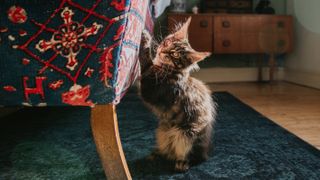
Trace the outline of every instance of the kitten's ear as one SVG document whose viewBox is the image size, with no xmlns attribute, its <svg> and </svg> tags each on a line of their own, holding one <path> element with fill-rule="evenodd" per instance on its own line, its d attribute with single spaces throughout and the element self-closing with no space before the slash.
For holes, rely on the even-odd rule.
<svg viewBox="0 0 320 180">
<path fill-rule="evenodd" d="M 191 17 L 189 17 L 185 23 L 174 33 L 174 37 L 177 39 L 183 40 L 184 39 L 188 39 L 188 29 L 191 21 Z"/>
<path fill-rule="evenodd" d="M 195 63 L 203 60 L 211 55 L 211 53 L 209 52 L 200 52 L 194 51 L 191 55 L 192 64 L 193 63 Z"/>
</svg>

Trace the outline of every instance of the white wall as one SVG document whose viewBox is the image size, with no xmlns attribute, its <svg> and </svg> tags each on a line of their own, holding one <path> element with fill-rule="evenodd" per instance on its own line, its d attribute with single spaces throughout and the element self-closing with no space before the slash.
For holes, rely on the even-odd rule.
<svg viewBox="0 0 320 180">
<path fill-rule="evenodd" d="M 296 83 L 317 88 L 320 88 L 320 10 L 319 12 L 320 4 L 320 0 L 287 0 L 287 13 L 294 16 L 295 20 L 295 36 L 294 43 L 295 45 L 293 53 L 287 56 L 286 60 L 285 69 L 285 80 Z"/>
</svg>

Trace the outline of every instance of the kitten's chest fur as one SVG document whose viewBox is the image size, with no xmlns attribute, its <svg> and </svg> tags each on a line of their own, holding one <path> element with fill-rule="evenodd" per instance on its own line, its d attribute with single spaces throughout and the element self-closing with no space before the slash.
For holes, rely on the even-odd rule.
<svg viewBox="0 0 320 180">
<path fill-rule="evenodd" d="M 148 73 L 148 75 L 142 77 L 141 82 L 141 94 L 145 102 L 163 109 L 169 109 L 174 105 L 176 104 L 178 99 L 179 99 L 178 95 L 180 95 L 184 94 L 185 90 L 186 82 L 186 78 L 182 77 L 182 74 L 178 73 L 166 75 L 160 73 L 155 69 L 150 69 Z"/>
<path fill-rule="evenodd" d="M 141 95 L 144 101 L 159 118 L 161 125 L 169 126 L 177 126 L 186 128 L 190 128 L 190 124 L 198 124 L 200 129 L 211 122 L 215 113 L 214 104 L 211 97 L 211 93 L 207 86 L 206 86 L 200 81 L 189 76 L 189 73 L 179 72 L 175 72 L 167 74 L 162 73 L 158 73 L 156 69 L 150 68 L 146 75 L 142 76 L 141 83 Z"/>
</svg>

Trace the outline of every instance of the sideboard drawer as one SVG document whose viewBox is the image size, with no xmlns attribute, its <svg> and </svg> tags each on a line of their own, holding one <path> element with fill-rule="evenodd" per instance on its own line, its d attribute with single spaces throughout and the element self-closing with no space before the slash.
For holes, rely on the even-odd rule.
<svg viewBox="0 0 320 180">
<path fill-rule="evenodd" d="M 210 34 L 209 34 L 205 36 L 199 36 L 199 34 L 198 33 L 190 32 L 189 35 L 189 41 L 191 45 L 192 48 L 198 51 L 202 51 L 211 52 L 213 51 L 212 43 L 212 39 Z"/>
<path fill-rule="evenodd" d="M 292 28 L 292 17 L 288 16 L 254 15 L 215 15 L 214 18 L 214 40 L 213 45 L 214 49 L 214 53 L 218 54 L 229 53 L 257 53 L 274 52 L 281 53 L 288 52 L 292 51 L 292 35 L 293 37 Z M 225 39 L 228 39 L 228 41 L 232 42 L 231 45 L 226 45 Z"/>
<path fill-rule="evenodd" d="M 223 53 L 231 53 L 241 51 L 240 43 L 240 38 L 239 34 L 233 33 L 225 33 L 221 34 L 215 34 L 215 39 L 213 44 L 214 48 L 214 53 L 220 54 Z"/>
<path fill-rule="evenodd" d="M 292 49 L 293 41 L 292 43 L 293 35 L 292 27 L 293 25 L 293 20 L 291 16 L 273 16 L 263 15 L 265 16 L 261 16 L 261 20 L 262 24 L 259 31 L 259 41 L 260 51 L 263 52 L 279 52 L 277 53 L 291 52 L 293 48 Z"/>
<path fill-rule="evenodd" d="M 212 22 L 212 18 L 211 16 L 201 15 L 196 16 L 196 15 L 192 17 L 192 20 L 189 28 L 189 32 L 192 33 L 204 33 L 204 35 L 207 34 L 212 34 L 212 27 L 213 29 Z"/>
<path fill-rule="evenodd" d="M 262 51 L 266 51 L 266 49 L 271 50 L 282 53 L 287 52 L 292 52 L 293 48 L 293 18 L 290 16 L 273 16 L 273 19 L 268 16 L 264 16 L 263 18 L 262 16 L 262 26 L 261 26 L 259 34 L 261 43 L 261 49 Z"/>
<path fill-rule="evenodd" d="M 226 16 L 216 15 L 218 16 L 214 16 L 213 22 L 214 28 L 214 34 L 227 33 L 237 33 L 241 28 L 241 22 L 240 22 L 238 17 L 232 16 Z"/>
<path fill-rule="evenodd" d="M 212 16 L 208 15 L 204 15 L 200 14 L 201 15 L 192 15 L 192 19 L 191 23 L 189 27 L 189 40 L 191 45 L 195 50 L 202 51 L 208 51 L 212 52 L 213 27 L 212 22 Z M 181 14 L 169 14 L 168 17 L 168 26 L 169 32 L 171 32 L 175 30 L 176 26 L 180 23 L 184 23 L 190 16 L 191 15 Z"/>
<path fill-rule="evenodd" d="M 195 33 L 208 34 L 212 34 L 212 17 L 208 15 L 194 15 L 193 14 L 191 23 L 189 27 L 189 33 Z M 173 31 L 179 23 L 183 23 L 191 16 L 182 14 L 181 15 L 179 14 L 170 15 L 169 13 L 168 18 L 168 23 L 169 31 Z"/>
<path fill-rule="evenodd" d="M 293 41 L 292 43 L 292 38 L 290 34 L 288 34 L 288 31 L 276 29 L 274 28 L 266 28 L 268 29 L 263 29 L 259 35 L 259 44 L 260 52 L 275 52 L 280 53 L 291 52 L 293 48 L 292 47 Z"/>
<path fill-rule="evenodd" d="M 217 15 L 215 16 L 214 17 L 214 32 L 217 33 L 224 33 L 222 32 L 231 33 L 244 33 L 242 32 L 249 33 L 254 33 L 258 31 L 261 24 L 261 20 L 259 16 L 253 15 L 240 15 L 242 16 L 236 15 Z"/>
<path fill-rule="evenodd" d="M 292 17 L 288 16 L 275 16 L 272 18 L 266 15 L 266 16 L 261 17 L 261 20 L 264 25 L 267 25 L 277 29 L 282 29 L 286 31 L 290 31 L 292 28 Z"/>
<path fill-rule="evenodd" d="M 247 14 L 243 15 L 229 14 L 199 14 L 195 15 L 187 14 L 168 14 L 169 30 L 175 29 L 177 23 L 185 22 L 188 17 L 192 15 L 192 20 L 189 29 L 189 39 L 192 47 L 197 50 L 202 51 L 212 51 L 216 54 L 228 54 L 235 53 L 233 54 L 248 53 L 282 53 L 291 52 L 293 48 L 293 20 L 291 16 L 271 15 L 265 15 Z"/>
</svg>

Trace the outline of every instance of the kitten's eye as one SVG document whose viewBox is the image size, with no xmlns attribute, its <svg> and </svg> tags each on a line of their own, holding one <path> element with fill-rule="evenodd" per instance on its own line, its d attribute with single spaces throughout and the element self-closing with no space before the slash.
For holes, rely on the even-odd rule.
<svg viewBox="0 0 320 180">
<path fill-rule="evenodd" d="M 175 58 L 179 58 L 180 57 L 180 53 L 176 52 L 174 52 L 170 54 Z"/>
</svg>

